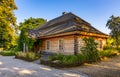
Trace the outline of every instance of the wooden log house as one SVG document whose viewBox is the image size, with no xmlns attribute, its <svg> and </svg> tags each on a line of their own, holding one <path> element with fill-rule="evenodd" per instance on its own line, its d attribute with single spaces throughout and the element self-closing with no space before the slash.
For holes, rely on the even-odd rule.
<svg viewBox="0 0 120 77">
<path fill-rule="evenodd" d="M 92 26 L 90 26 L 92 25 L 79 17 L 70 12 L 71 13 L 65 13 L 65 11 L 62 15 L 62 16 L 56 18 L 49 21 L 45 24 L 41 26 L 35 30 L 31 30 L 29 33 L 29 34 L 32 38 L 41 39 L 42 41 L 42 45 L 41 47 L 36 44 L 38 43 L 35 43 L 34 48 L 35 48 L 35 52 L 37 52 L 41 50 L 43 50 L 49 52 L 59 53 L 68 54 L 76 54 L 80 52 L 80 48 L 84 45 L 84 43 L 82 39 L 85 37 L 92 37 L 94 38 L 97 43 L 98 41 L 98 48 L 101 49 L 102 49 L 105 44 L 106 44 L 106 40 L 108 37 L 108 35 L 104 33 L 103 33 Z"/>
</svg>

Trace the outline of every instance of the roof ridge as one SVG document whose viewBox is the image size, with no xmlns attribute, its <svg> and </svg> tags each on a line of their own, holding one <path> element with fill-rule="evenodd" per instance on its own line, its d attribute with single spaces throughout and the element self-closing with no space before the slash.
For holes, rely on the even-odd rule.
<svg viewBox="0 0 120 77">
<path fill-rule="evenodd" d="M 39 29 L 42 28 L 46 28 L 42 26 L 44 26 L 51 23 L 51 22 L 57 20 L 55 19 L 59 19 L 66 15 L 70 14 L 71 13 L 68 13 L 64 14 L 55 18 L 52 19 L 43 25 L 39 27 Z"/>
</svg>

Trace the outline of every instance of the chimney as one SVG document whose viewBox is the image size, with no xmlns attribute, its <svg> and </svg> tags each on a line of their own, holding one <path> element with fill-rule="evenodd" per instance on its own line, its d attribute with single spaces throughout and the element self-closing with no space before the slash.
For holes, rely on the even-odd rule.
<svg viewBox="0 0 120 77">
<path fill-rule="evenodd" d="M 67 14 L 67 12 L 62 12 L 62 16 L 63 15 Z"/>
</svg>

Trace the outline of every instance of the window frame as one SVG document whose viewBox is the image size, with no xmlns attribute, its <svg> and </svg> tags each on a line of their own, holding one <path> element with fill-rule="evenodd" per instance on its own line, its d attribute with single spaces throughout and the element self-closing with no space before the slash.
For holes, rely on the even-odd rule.
<svg viewBox="0 0 120 77">
<path fill-rule="evenodd" d="M 59 39 L 58 42 L 59 51 L 64 51 L 64 39 Z M 62 42 L 63 43 L 60 42 L 61 40 Z"/>
</svg>

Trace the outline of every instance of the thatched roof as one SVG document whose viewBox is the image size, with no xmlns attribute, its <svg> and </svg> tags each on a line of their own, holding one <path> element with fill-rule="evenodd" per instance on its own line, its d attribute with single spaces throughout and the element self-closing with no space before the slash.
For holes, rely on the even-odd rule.
<svg viewBox="0 0 120 77">
<path fill-rule="evenodd" d="M 61 16 L 51 20 L 45 24 L 41 26 L 40 26 L 35 30 L 33 30 L 29 31 L 29 34 L 31 37 L 40 38 L 47 36 L 51 36 L 64 33 L 79 31 L 80 32 L 94 33 L 96 34 L 108 36 L 95 28 L 90 25 L 92 24 L 90 24 L 84 20 L 70 12 L 71 13 L 64 14 Z"/>
</svg>

